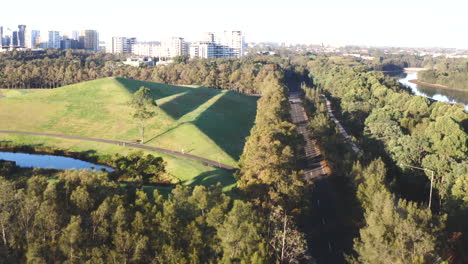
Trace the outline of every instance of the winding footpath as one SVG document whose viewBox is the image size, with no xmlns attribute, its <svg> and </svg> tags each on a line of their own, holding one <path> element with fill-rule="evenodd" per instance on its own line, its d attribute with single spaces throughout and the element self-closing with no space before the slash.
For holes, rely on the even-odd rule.
<svg viewBox="0 0 468 264">
<path fill-rule="evenodd" d="M 193 155 L 171 150 L 162 148 L 143 145 L 135 143 L 113 140 L 101 139 L 85 137 L 59 134 L 45 133 L 32 132 L 18 131 L 0 130 L 0 133 L 9 134 L 14 134 L 33 135 L 40 136 L 57 137 L 61 138 L 82 140 L 99 142 L 118 145 L 126 147 L 126 146 L 136 148 L 157 151 L 173 155 L 200 161 L 213 166 L 219 168 L 230 170 L 236 170 L 237 168 L 208 159 Z"/>
</svg>

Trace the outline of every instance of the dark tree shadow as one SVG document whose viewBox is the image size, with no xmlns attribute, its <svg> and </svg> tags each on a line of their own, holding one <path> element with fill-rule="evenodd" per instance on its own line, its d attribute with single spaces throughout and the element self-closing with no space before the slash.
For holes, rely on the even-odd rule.
<svg viewBox="0 0 468 264">
<path fill-rule="evenodd" d="M 253 127 L 256 114 L 256 103 L 259 98 L 251 96 L 242 95 L 232 91 L 227 91 L 215 102 L 204 111 L 200 115 L 193 123 L 198 128 L 221 148 L 226 153 L 234 159 L 238 160 L 243 150 L 245 139 L 250 133 L 251 128 Z M 176 120 L 193 111 L 220 93 L 220 90 L 202 87 L 196 88 L 161 84 L 120 78 L 115 78 L 132 93 L 136 92 L 141 85 L 150 88 L 154 99 L 158 99 L 179 94 L 180 95 L 167 102 L 159 105 L 160 109 Z M 147 143 L 177 128 L 182 124 L 169 129 L 161 134 L 153 136 Z"/>
<path fill-rule="evenodd" d="M 222 186 L 228 186 L 236 183 L 236 181 L 231 172 L 228 171 L 223 169 L 215 169 L 215 170 L 204 172 L 192 179 L 185 181 L 184 184 L 186 184 L 192 187 L 199 185 L 209 186 L 210 185 L 215 185 L 220 182 Z"/>
<path fill-rule="evenodd" d="M 217 144 L 220 148 L 234 159 L 238 160 L 243 150 L 245 142 L 245 138 L 250 135 L 250 131 L 254 124 L 256 112 L 256 105 L 257 97 L 250 97 L 238 94 L 232 91 L 228 91 L 196 119 L 194 123 L 201 131 Z"/>
<path fill-rule="evenodd" d="M 191 89 L 185 92 L 185 94 L 179 96 L 159 106 L 160 108 L 173 118 L 177 120 L 186 114 L 191 112 L 206 102 L 219 93 L 220 92 L 216 90 L 201 87 L 196 89 Z"/>
<path fill-rule="evenodd" d="M 130 93 L 135 93 L 142 85 L 150 89 L 153 97 L 156 100 L 164 98 L 170 96 L 186 92 L 193 90 L 192 88 L 181 86 L 172 85 L 149 82 L 136 80 L 128 79 L 118 77 L 114 79 L 124 86 Z"/>
</svg>

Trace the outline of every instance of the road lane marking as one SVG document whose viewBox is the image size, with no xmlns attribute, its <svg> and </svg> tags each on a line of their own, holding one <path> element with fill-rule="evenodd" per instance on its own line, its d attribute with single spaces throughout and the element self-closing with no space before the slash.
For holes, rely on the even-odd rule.
<svg viewBox="0 0 468 264">
<path fill-rule="evenodd" d="M 331 242 L 330 241 L 328 242 L 329 250 L 331 253 L 332 251 Z"/>
<path fill-rule="evenodd" d="M 322 218 L 322 224 L 325 225 L 325 221 L 323 217 Z"/>
</svg>

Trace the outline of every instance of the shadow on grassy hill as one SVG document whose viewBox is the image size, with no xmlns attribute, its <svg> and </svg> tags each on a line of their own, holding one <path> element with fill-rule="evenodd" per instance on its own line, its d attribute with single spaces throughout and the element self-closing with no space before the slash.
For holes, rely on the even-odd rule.
<svg viewBox="0 0 468 264">
<path fill-rule="evenodd" d="M 163 104 L 158 106 L 169 115 L 176 120 L 180 119 L 183 116 L 193 111 L 220 92 L 216 90 L 211 91 L 206 88 L 199 88 L 195 89 L 190 89 L 184 94 L 175 98 L 174 99 Z"/>
<path fill-rule="evenodd" d="M 250 131 L 254 124 L 256 112 L 256 102 L 258 98 L 254 97 L 247 97 L 236 93 L 232 91 L 228 91 L 197 118 L 193 123 L 222 149 L 235 160 L 239 160 L 243 150 L 245 142 L 245 138 L 250 135 Z"/>
<path fill-rule="evenodd" d="M 188 87 L 165 84 L 150 82 L 136 80 L 128 79 L 118 77 L 114 79 L 125 87 L 130 93 L 134 93 L 142 86 L 148 87 L 151 91 L 153 98 L 156 100 L 166 97 L 194 90 Z"/>
<path fill-rule="evenodd" d="M 207 136 L 227 154 L 235 160 L 239 160 L 245 144 L 245 139 L 250 133 L 251 128 L 253 127 L 256 114 L 256 102 L 259 98 L 242 95 L 232 91 L 224 91 L 202 87 L 194 88 L 132 80 L 121 78 L 116 78 L 129 92 L 134 93 L 142 86 L 150 88 L 154 98 L 158 99 L 179 94 L 171 100 L 159 105 L 160 109 L 177 121 L 185 115 L 194 111 L 214 97 L 222 93 L 224 93 L 218 98 L 192 122 L 197 128 Z M 153 135 L 149 142 L 162 135 L 167 133 L 180 126 L 179 125 L 159 135 Z"/>
<path fill-rule="evenodd" d="M 223 186 L 230 186 L 236 183 L 236 181 L 231 172 L 228 171 L 223 169 L 215 169 L 215 170 L 204 172 L 192 179 L 183 182 L 184 185 L 188 185 L 193 187 L 197 185 L 202 185 L 206 186 L 213 185 L 217 184 L 219 182 Z"/>
</svg>

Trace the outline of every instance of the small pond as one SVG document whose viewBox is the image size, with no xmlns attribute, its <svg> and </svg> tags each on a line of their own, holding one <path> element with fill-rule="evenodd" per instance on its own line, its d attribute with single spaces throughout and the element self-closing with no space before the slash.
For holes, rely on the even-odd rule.
<svg viewBox="0 0 468 264">
<path fill-rule="evenodd" d="M 15 161 L 17 166 L 27 168 L 45 168 L 62 170 L 73 169 L 84 169 L 96 171 L 101 171 L 102 168 L 109 172 L 114 171 L 114 169 L 110 167 L 96 164 L 68 157 L 48 155 L 36 154 L 15 153 L 11 152 L 0 152 L 0 160 Z"/>
</svg>

